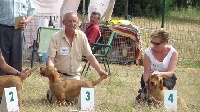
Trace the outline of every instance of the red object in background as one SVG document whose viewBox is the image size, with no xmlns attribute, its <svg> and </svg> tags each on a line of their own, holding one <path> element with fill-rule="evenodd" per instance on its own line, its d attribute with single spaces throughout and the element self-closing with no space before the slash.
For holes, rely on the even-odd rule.
<svg viewBox="0 0 200 112">
<path fill-rule="evenodd" d="M 120 35 L 127 37 L 129 37 L 134 40 L 136 41 L 136 51 L 135 56 L 136 60 L 136 64 L 138 64 L 139 58 L 140 60 L 142 55 L 141 48 L 142 47 L 141 44 L 139 28 L 137 26 L 133 25 L 129 24 L 131 25 L 122 25 L 108 26 L 111 30 L 116 32 Z M 128 38 L 125 40 L 126 41 Z"/>
</svg>

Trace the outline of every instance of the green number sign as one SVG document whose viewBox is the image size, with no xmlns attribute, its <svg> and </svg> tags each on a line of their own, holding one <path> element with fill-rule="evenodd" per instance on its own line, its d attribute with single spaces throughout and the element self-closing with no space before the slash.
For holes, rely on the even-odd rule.
<svg viewBox="0 0 200 112">
<path fill-rule="evenodd" d="M 10 90 L 9 95 L 11 95 L 11 97 L 10 102 L 14 101 L 13 94 L 12 90 L 11 92 Z"/>
<path fill-rule="evenodd" d="M 170 94 L 168 98 L 169 102 L 170 100 L 172 104 L 174 100 L 173 98 L 173 94 Z"/>
<path fill-rule="evenodd" d="M 86 101 L 88 101 L 90 100 L 90 92 L 88 91 L 86 91 L 87 97 L 86 99 L 85 97 Z"/>
</svg>

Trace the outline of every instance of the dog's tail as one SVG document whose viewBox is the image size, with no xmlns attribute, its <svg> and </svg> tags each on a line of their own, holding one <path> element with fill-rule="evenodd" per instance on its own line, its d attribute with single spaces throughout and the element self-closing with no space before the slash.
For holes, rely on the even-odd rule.
<svg viewBox="0 0 200 112">
<path fill-rule="evenodd" d="M 97 80 L 92 81 L 92 85 L 95 86 L 101 82 L 102 80 L 106 78 L 106 76 L 102 76 L 104 75 L 100 76 L 101 77 Z"/>
<path fill-rule="evenodd" d="M 19 76 L 22 81 L 26 79 L 27 77 L 31 75 L 31 73 L 37 69 L 37 67 L 35 67 L 33 68 L 28 69 L 30 68 L 25 69 L 26 73 L 27 71 L 27 75 L 21 75 Z"/>
</svg>

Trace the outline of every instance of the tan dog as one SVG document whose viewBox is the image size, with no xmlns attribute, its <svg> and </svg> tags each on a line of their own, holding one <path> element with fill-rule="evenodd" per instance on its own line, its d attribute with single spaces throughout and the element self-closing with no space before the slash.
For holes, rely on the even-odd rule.
<svg viewBox="0 0 200 112">
<path fill-rule="evenodd" d="M 81 87 L 87 87 L 92 88 L 99 83 L 104 79 L 106 78 L 105 76 L 101 76 L 98 80 L 93 81 L 79 80 L 67 80 L 67 78 L 61 78 L 59 73 L 58 73 L 57 69 L 51 66 L 46 66 L 48 67 L 41 67 L 40 70 L 40 74 L 45 77 L 49 78 L 49 85 L 50 91 L 51 91 L 53 95 L 56 99 L 59 104 L 60 105 L 64 105 L 64 101 L 67 99 L 73 99 L 78 98 L 78 97 L 80 93 Z"/>
<path fill-rule="evenodd" d="M 0 76 L 0 95 L 1 99 L 4 91 L 4 88 L 15 87 L 16 87 L 18 98 L 19 102 L 18 102 L 20 107 L 21 105 L 22 107 L 22 96 L 21 98 L 22 94 L 22 88 L 23 80 L 25 80 L 31 73 L 37 69 L 38 68 L 32 68 L 28 70 L 27 71 L 27 75 L 19 76 L 12 75 L 8 75 Z"/>
<path fill-rule="evenodd" d="M 155 105 L 158 105 L 163 104 L 164 100 L 164 90 L 167 90 L 167 88 L 163 86 L 163 77 L 156 75 L 150 75 L 150 76 L 146 83 L 147 83 L 149 88 L 148 91 L 148 95 L 150 102 L 151 102 Z M 178 105 L 179 104 L 186 109 L 187 109 L 187 105 L 186 103 L 182 98 L 178 97 L 177 96 L 178 101 Z"/>
</svg>

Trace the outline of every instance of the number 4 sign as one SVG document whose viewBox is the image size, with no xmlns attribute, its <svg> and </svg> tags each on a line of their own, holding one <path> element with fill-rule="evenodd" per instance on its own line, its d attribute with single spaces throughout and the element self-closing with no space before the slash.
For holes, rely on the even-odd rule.
<svg viewBox="0 0 200 112">
<path fill-rule="evenodd" d="M 2 98 L 2 100 L 0 106 L 0 110 L 4 112 L 4 111 L 7 112 L 19 112 L 18 98 L 17 94 L 16 87 L 12 87 L 8 88 L 4 88 L 4 92 Z"/>
<path fill-rule="evenodd" d="M 81 109 L 81 111 L 91 111 L 89 112 L 94 111 L 94 88 L 88 88 L 82 87 L 81 89 L 81 93 L 79 97 L 79 103 L 78 103 Z"/>
<path fill-rule="evenodd" d="M 164 108 L 168 110 L 177 110 L 177 90 L 165 90 L 164 93 Z"/>
</svg>

